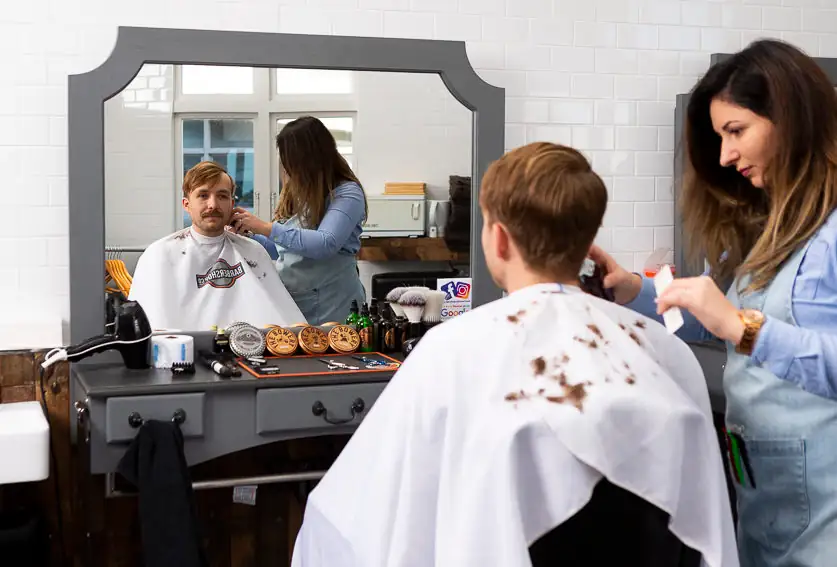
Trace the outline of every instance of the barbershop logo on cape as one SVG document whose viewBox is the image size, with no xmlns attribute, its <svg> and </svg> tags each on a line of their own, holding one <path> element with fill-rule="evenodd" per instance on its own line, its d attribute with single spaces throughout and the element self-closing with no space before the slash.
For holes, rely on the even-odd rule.
<svg viewBox="0 0 837 567">
<path fill-rule="evenodd" d="M 207 273 L 196 275 L 197 285 L 198 289 L 208 285 L 214 288 L 230 288 L 234 285 L 236 281 L 244 275 L 244 268 L 240 262 L 231 267 L 224 259 L 220 259 L 214 263 Z"/>
</svg>

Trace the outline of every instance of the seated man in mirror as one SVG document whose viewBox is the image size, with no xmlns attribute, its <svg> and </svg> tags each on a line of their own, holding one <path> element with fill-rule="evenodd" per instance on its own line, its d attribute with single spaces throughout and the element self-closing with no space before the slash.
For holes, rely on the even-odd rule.
<svg viewBox="0 0 837 567">
<path fill-rule="evenodd" d="M 259 327 L 305 323 L 305 319 L 280 279 L 267 252 L 258 242 L 227 230 L 234 206 L 235 183 L 229 174 L 217 163 L 205 160 L 192 168 L 184 175 L 182 206 L 191 215 L 192 225 L 163 238 L 150 245 L 139 259 L 134 274 L 129 299 L 140 302 L 154 329 L 208 330 L 214 325 L 224 327 L 239 320 Z"/>
<path fill-rule="evenodd" d="M 511 151 L 487 168 L 478 197 L 483 216 L 482 248 L 493 280 L 509 295 L 435 327 L 422 338 L 381 394 L 329 471 L 308 498 L 303 525 L 294 550 L 293 567 L 404 566 L 529 567 L 530 545 L 574 516 L 591 501 L 594 488 L 605 480 L 668 515 L 656 537 L 675 537 L 712 567 L 737 566 L 735 538 L 723 466 L 701 366 L 687 345 L 656 322 L 619 305 L 581 291 L 578 273 L 601 225 L 608 197 L 604 183 L 579 151 L 550 143 L 535 143 Z M 645 564 L 614 551 L 613 563 L 553 557 L 559 565 Z M 603 545 L 580 544 L 606 551 L 609 535 L 589 530 Z"/>
</svg>

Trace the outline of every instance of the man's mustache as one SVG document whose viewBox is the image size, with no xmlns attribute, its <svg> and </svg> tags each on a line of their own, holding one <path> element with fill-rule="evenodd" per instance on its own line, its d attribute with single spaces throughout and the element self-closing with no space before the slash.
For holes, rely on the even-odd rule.
<svg viewBox="0 0 837 567">
<path fill-rule="evenodd" d="M 221 212 L 217 211 L 212 211 L 207 213 L 203 213 L 200 218 L 208 218 L 212 217 L 223 218 L 223 214 Z"/>
</svg>

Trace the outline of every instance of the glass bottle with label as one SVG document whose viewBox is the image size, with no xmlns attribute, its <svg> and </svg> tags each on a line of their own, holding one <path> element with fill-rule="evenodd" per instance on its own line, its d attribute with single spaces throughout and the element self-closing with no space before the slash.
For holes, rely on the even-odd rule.
<svg viewBox="0 0 837 567">
<path fill-rule="evenodd" d="M 356 329 L 360 337 L 360 345 L 359 350 L 362 352 L 371 352 L 373 348 L 373 339 L 372 335 L 373 331 L 373 326 L 368 307 L 366 303 L 363 303 L 356 325 Z"/>
<path fill-rule="evenodd" d="M 391 308 L 385 304 L 383 316 L 381 324 L 382 346 L 382 352 L 387 353 L 395 352 L 396 348 L 396 330 L 392 318 L 393 314 Z"/>
<path fill-rule="evenodd" d="M 401 353 L 404 342 L 410 338 L 410 323 L 406 316 L 397 316 L 395 319 L 395 325 L 397 330 L 396 335 L 396 351 Z"/>
<path fill-rule="evenodd" d="M 213 352 L 216 354 L 227 354 L 231 352 L 229 345 L 229 339 L 225 332 L 224 328 L 216 327 L 216 332 L 215 336 L 213 340 Z"/>
<path fill-rule="evenodd" d="M 358 305 L 357 300 L 352 300 L 350 310 L 350 312 L 345 321 L 345 324 L 353 328 L 356 328 L 359 317 L 358 310 Z"/>
<path fill-rule="evenodd" d="M 383 352 L 382 320 L 379 310 L 379 305 L 376 299 L 373 298 L 370 307 L 370 318 L 372 322 L 372 352 Z"/>
</svg>

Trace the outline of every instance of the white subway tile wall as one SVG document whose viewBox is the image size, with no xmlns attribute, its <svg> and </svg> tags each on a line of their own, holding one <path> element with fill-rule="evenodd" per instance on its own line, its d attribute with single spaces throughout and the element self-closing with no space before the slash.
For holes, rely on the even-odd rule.
<svg viewBox="0 0 837 567">
<path fill-rule="evenodd" d="M 6 175 L 1 191 L 8 211 L 0 233 L 0 349 L 20 346 L 55 346 L 55 325 L 66 327 L 69 311 L 66 90 L 68 73 L 81 73 L 100 65 L 113 46 L 118 25 L 465 40 L 470 60 L 483 79 L 506 89 L 506 149 L 537 140 L 549 140 L 575 145 L 589 156 L 609 188 L 611 201 L 599 242 L 627 267 L 638 268 L 656 247 L 672 247 L 673 200 L 672 179 L 674 96 L 687 91 L 708 66 L 710 53 L 736 51 L 759 37 L 784 38 L 815 56 L 837 57 L 837 0 L 194 0 L 147 0 L 141 4 L 94 0 L 31 0 L 7 3 L 0 13 L 0 54 L 0 166 Z"/>
</svg>

